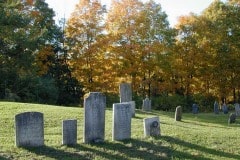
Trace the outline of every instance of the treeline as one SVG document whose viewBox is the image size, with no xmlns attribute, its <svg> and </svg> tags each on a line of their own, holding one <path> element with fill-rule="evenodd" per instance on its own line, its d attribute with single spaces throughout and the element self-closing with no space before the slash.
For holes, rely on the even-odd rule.
<svg viewBox="0 0 240 160">
<path fill-rule="evenodd" d="M 137 0 L 112 0 L 112 5 L 108 8 L 96 0 L 80 0 L 68 21 L 64 29 L 56 25 L 53 20 L 54 13 L 44 1 L 30 0 L 16 3 L 1 1 L 0 36 L 0 63 L 1 67 L 0 88 L 0 98 L 15 96 L 21 101 L 37 101 L 43 103 L 73 104 L 78 102 L 83 93 L 90 91 L 101 91 L 113 98 L 117 96 L 119 83 L 124 81 L 132 83 L 135 98 L 140 100 L 146 96 L 152 97 L 155 108 L 168 110 L 177 105 L 190 106 L 194 102 L 207 109 L 207 106 L 212 108 L 213 102 L 217 100 L 223 103 L 236 102 L 240 100 L 240 81 L 240 55 L 239 51 L 240 45 L 240 2 L 236 0 L 228 0 L 224 2 L 216 0 L 199 15 L 191 14 L 180 17 L 177 25 L 173 28 L 169 26 L 166 13 L 162 11 L 161 5 L 152 0 L 144 3 Z"/>
</svg>

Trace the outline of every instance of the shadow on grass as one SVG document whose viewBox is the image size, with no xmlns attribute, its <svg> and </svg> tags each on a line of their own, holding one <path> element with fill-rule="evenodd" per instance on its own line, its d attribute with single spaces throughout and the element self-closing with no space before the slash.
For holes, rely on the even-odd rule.
<svg viewBox="0 0 240 160">
<path fill-rule="evenodd" d="M 204 152 L 206 154 L 215 155 L 213 156 L 218 156 L 222 157 L 226 159 L 231 159 L 229 158 L 238 160 L 240 159 L 240 155 L 233 154 L 222 151 L 220 151 L 213 149 L 209 148 L 194 144 L 178 139 L 168 136 L 161 136 L 161 139 L 168 142 L 168 143 L 173 144 L 179 145 L 185 147 L 192 149 L 194 149 L 198 151 Z M 175 153 L 173 154 L 178 156 L 177 157 L 179 156 L 179 153 Z"/>
<path fill-rule="evenodd" d="M 7 158 L 0 155 L 0 160 L 10 160 L 10 158 Z"/>
</svg>

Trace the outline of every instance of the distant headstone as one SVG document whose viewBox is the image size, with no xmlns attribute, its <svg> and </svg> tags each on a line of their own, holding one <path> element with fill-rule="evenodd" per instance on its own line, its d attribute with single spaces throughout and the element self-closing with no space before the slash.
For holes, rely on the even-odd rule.
<svg viewBox="0 0 240 160">
<path fill-rule="evenodd" d="M 119 87 L 120 93 L 120 103 L 125 102 L 127 102 L 132 101 L 132 91 L 131 84 L 127 83 L 121 83 Z"/>
<path fill-rule="evenodd" d="M 63 120 L 62 123 L 62 144 L 65 145 L 73 145 L 77 144 L 77 120 Z"/>
<path fill-rule="evenodd" d="M 236 114 L 235 113 L 231 113 L 228 120 L 228 124 L 230 124 L 235 123 L 236 119 Z"/>
<path fill-rule="evenodd" d="M 224 103 L 222 107 L 223 113 L 226 114 L 228 113 L 228 108 L 226 104 Z"/>
<path fill-rule="evenodd" d="M 142 110 L 145 111 L 151 111 L 151 100 L 149 98 L 145 98 L 143 101 Z"/>
<path fill-rule="evenodd" d="M 116 103 L 114 104 L 113 105 L 113 126 L 112 139 L 115 140 L 119 140 L 130 139 L 131 137 L 131 119 L 132 115 L 131 110 L 131 104 L 129 103 Z"/>
<path fill-rule="evenodd" d="M 217 101 L 215 101 L 214 104 L 214 112 L 215 114 L 219 114 L 219 106 Z"/>
<path fill-rule="evenodd" d="M 39 112 L 26 112 L 18 114 L 15 117 L 16 136 L 16 146 L 19 147 L 36 147 L 43 146 L 44 144 L 44 127 L 43 114 Z"/>
<path fill-rule="evenodd" d="M 235 106 L 235 110 L 236 116 L 240 116 L 240 107 L 239 103 L 236 103 Z"/>
<path fill-rule="evenodd" d="M 84 102 L 84 135 L 83 139 L 84 143 L 93 143 L 102 142 L 104 141 L 105 129 L 105 112 L 106 100 L 106 96 L 99 92 L 90 92 L 89 94 L 85 95 Z"/>
<path fill-rule="evenodd" d="M 197 114 L 199 109 L 197 104 L 193 104 L 192 106 L 192 110 L 193 114 Z"/>
<path fill-rule="evenodd" d="M 176 107 L 175 116 L 175 121 L 181 121 L 182 117 L 182 108 L 183 107 L 180 106 Z"/>
<path fill-rule="evenodd" d="M 153 117 L 151 118 L 146 118 L 143 120 L 144 126 L 144 135 L 145 137 L 150 136 L 159 136 L 160 134 L 160 126 L 159 117 Z"/>
</svg>

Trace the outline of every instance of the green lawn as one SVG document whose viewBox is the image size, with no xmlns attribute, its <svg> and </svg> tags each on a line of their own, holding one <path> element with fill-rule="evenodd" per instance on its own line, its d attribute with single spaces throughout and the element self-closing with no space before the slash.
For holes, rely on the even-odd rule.
<svg viewBox="0 0 240 160">
<path fill-rule="evenodd" d="M 221 114 L 217 115 L 210 113 L 202 113 L 195 115 L 188 113 L 183 113 L 183 118 L 181 122 L 174 122 L 174 112 L 154 111 L 150 113 L 143 112 L 139 110 L 136 111 L 136 117 L 132 119 L 132 139 L 120 142 L 112 141 L 112 109 L 106 109 L 106 118 L 105 143 L 99 144 L 83 144 L 83 109 L 74 107 L 64 107 L 44 105 L 4 102 L 0 102 L 0 159 L 6 160 L 9 159 L 15 159 L 19 160 L 24 159 L 70 159 L 102 160 L 107 159 L 112 160 L 145 159 L 149 160 L 160 159 L 198 159 L 209 160 L 214 159 L 218 160 L 235 159 L 240 159 L 240 117 L 235 124 L 227 125 L 228 115 Z M 14 115 L 26 111 L 36 111 L 44 113 L 45 141 L 45 146 L 38 148 L 17 148 L 15 145 L 15 138 Z M 61 145 L 62 136 L 61 131 L 62 120 L 67 119 L 78 119 L 78 144 L 74 146 L 69 147 Z M 161 124 L 161 136 L 153 138 L 144 138 L 143 133 L 143 118 L 150 117 L 159 116 Z"/>
</svg>

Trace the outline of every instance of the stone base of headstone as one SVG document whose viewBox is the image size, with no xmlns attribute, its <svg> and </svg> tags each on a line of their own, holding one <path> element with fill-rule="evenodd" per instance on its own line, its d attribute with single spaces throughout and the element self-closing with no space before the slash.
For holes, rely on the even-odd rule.
<svg viewBox="0 0 240 160">
<path fill-rule="evenodd" d="M 19 147 L 39 147 L 44 145 L 44 128 L 43 113 L 37 112 L 25 112 L 23 113 L 17 114 L 15 117 L 16 136 L 16 146 Z"/>
<path fill-rule="evenodd" d="M 143 101 L 142 108 L 143 111 L 151 111 L 151 100 L 149 98 L 145 98 Z"/>
<path fill-rule="evenodd" d="M 77 144 L 77 120 L 63 120 L 62 125 L 62 144 L 65 145 L 73 145 Z"/>
<path fill-rule="evenodd" d="M 151 118 L 146 118 L 143 120 L 144 128 L 144 135 L 145 137 L 152 136 L 159 136 L 160 134 L 160 124 L 159 117 L 153 117 Z"/>
<path fill-rule="evenodd" d="M 132 116 L 131 109 L 131 104 L 129 103 L 117 103 L 113 104 L 113 126 L 112 139 L 115 140 L 119 141 L 120 140 L 130 139 L 131 137 L 131 120 Z"/>
<path fill-rule="evenodd" d="M 228 120 L 228 124 L 231 124 L 236 122 L 236 114 L 235 113 L 231 113 Z"/>
<path fill-rule="evenodd" d="M 176 107 L 175 116 L 175 121 L 181 121 L 182 117 L 182 108 L 183 107 L 180 106 Z"/>
</svg>

